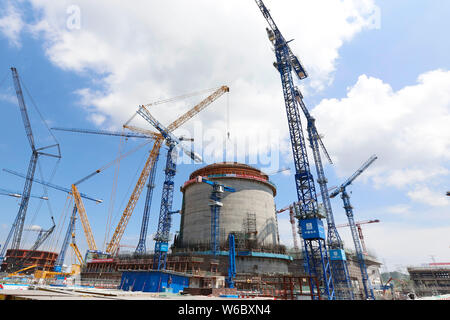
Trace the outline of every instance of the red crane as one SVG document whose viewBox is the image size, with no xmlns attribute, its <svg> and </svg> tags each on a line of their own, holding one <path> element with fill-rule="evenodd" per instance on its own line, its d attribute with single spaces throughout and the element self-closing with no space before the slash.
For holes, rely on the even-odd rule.
<svg viewBox="0 0 450 320">
<path fill-rule="evenodd" d="M 297 238 L 297 232 L 295 223 L 294 212 L 293 204 L 290 205 L 285 207 L 281 209 L 276 211 L 277 215 L 278 214 L 287 210 L 291 211 L 290 212 L 290 221 L 292 230 L 293 242 L 295 251 L 299 251 L 298 243 Z"/>
<path fill-rule="evenodd" d="M 363 224 L 378 223 L 381 221 L 377 219 L 374 220 L 370 220 L 360 221 L 355 222 L 355 226 L 356 225 L 363 250 L 363 254 L 368 255 L 364 240 L 364 239 L 361 226 Z M 336 225 L 336 227 L 347 227 L 351 225 L 347 223 L 345 224 Z"/>
</svg>

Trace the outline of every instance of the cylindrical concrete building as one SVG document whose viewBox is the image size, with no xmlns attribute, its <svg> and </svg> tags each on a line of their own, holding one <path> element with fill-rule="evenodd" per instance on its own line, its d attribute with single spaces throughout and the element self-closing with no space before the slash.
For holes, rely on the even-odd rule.
<svg viewBox="0 0 450 320">
<path fill-rule="evenodd" d="M 257 169 L 247 165 L 238 163 L 230 163 L 224 162 L 209 165 L 193 172 L 181 189 L 183 193 L 183 202 L 179 244 L 184 247 L 202 246 L 207 247 L 211 240 L 211 216 L 210 197 L 213 186 L 195 181 L 198 176 L 206 177 L 210 180 L 215 181 L 235 189 L 235 192 L 225 192 L 221 201 L 223 205 L 220 210 L 219 224 L 220 228 L 220 246 L 225 248 L 227 239 L 229 233 L 242 234 L 246 240 L 253 240 L 253 244 L 259 247 L 266 247 L 277 246 L 279 242 L 277 221 L 275 211 L 274 197 L 276 193 L 276 188 L 269 180 L 267 175 Z"/>
</svg>

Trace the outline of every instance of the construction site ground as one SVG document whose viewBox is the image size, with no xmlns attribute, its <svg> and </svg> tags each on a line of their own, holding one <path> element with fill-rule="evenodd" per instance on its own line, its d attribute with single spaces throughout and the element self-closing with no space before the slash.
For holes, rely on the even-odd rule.
<svg viewBox="0 0 450 320">
<path fill-rule="evenodd" d="M 27 290 L 13 289 L 8 289 L 0 290 L 0 300 L 247 300 L 245 299 L 254 300 L 273 300 L 273 298 L 261 297 L 248 298 L 244 297 L 237 298 L 209 296 L 197 295 L 199 296 L 168 293 L 165 293 L 132 292 L 110 289 L 85 288 L 67 287 L 57 288 L 49 286 L 36 286 Z"/>
</svg>

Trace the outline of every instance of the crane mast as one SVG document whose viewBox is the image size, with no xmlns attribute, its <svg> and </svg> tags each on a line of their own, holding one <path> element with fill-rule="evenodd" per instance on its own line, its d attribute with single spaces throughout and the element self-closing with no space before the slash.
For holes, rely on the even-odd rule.
<svg viewBox="0 0 450 320">
<path fill-rule="evenodd" d="M 329 161 L 331 163 L 330 157 L 320 137 L 315 124 L 315 118 L 311 116 L 302 99 L 303 97 L 299 89 L 296 87 L 296 99 L 302 110 L 307 120 L 307 130 L 310 144 L 313 154 L 317 176 L 317 182 L 320 188 L 322 200 L 326 216 L 327 228 L 327 243 L 330 253 L 330 260 L 336 295 L 336 299 L 347 300 L 353 300 L 354 296 L 347 263 L 343 243 L 337 230 L 335 223 L 328 191 L 327 183 L 328 181 L 325 175 L 321 158 L 319 147 L 321 147 Z"/>
<path fill-rule="evenodd" d="M 75 225 L 76 218 L 77 208 L 78 207 L 74 206 L 72 212 L 69 223 L 60 252 L 55 262 L 55 264 L 53 270 L 56 272 L 61 272 L 65 257 L 66 252 L 69 244 L 70 238 L 70 237 L 73 233 Z"/>
<path fill-rule="evenodd" d="M 146 241 L 150 211 L 152 200 L 153 191 L 155 186 L 155 181 L 156 171 L 159 154 L 156 157 L 155 163 L 151 168 L 148 180 L 146 198 L 144 208 L 143 216 L 141 226 L 140 237 L 135 252 L 137 254 L 144 254 L 146 251 Z"/>
<path fill-rule="evenodd" d="M 350 185 L 354 180 L 372 164 L 377 158 L 374 154 L 349 178 L 337 189 L 330 194 L 330 198 L 334 198 L 336 196 L 341 192 L 341 197 L 343 201 L 343 206 L 346 212 L 355 248 L 356 255 L 361 273 L 364 292 L 366 299 L 375 300 L 373 289 L 370 283 L 365 262 L 364 256 L 364 252 L 362 248 L 354 218 L 353 208 L 350 202 L 350 197 L 346 191 L 346 187 Z"/>
<path fill-rule="evenodd" d="M 318 206 L 317 199 L 313 177 L 310 170 L 305 141 L 303 134 L 300 116 L 300 111 L 297 104 L 295 89 L 292 76 L 292 69 L 297 76 L 301 80 L 307 77 L 307 73 L 296 56 L 292 52 L 287 43 L 272 18 L 268 10 L 262 1 L 255 0 L 264 17 L 265 17 L 270 27 L 267 31 L 269 39 L 273 43 L 276 59 L 275 66 L 280 74 L 286 110 L 292 150 L 295 167 L 295 180 L 298 199 L 301 204 L 298 219 L 301 232 L 305 247 L 304 258 L 306 260 L 307 272 L 310 276 L 317 277 L 320 281 L 323 293 L 329 300 L 335 299 L 334 287 L 329 259 L 325 241 L 325 236 L 323 228 L 323 223 L 318 213 Z M 316 284 L 311 284 L 316 293 L 321 288 L 315 288 Z"/>
<path fill-rule="evenodd" d="M 220 218 L 220 209 L 223 205 L 221 201 L 224 191 L 233 192 L 237 191 L 232 187 L 226 186 L 214 181 L 208 180 L 207 178 L 200 176 L 197 177 L 197 182 L 201 183 L 202 182 L 208 184 L 212 186 L 212 190 L 210 198 L 211 202 L 210 204 L 211 210 L 211 227 L 210 231 L 211 247 L 211 251 L 214 257 L 216 256 L 220 249 L 220 230 L 219 226 Z"/>
</svg>

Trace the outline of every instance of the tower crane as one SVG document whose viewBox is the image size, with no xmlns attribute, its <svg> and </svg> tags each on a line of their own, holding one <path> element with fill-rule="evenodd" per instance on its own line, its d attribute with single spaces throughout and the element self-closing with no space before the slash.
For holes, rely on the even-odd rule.
<svg viewBox="0 0 450 320">
<path fill-rule="evenodd" d="M 201 176 L 196 177 L 198 183 L 204 183 L 208 184 L 212 186 L 212 190 L 210 198 L 211 216 L 211 251 L 214 257 L 220 249 L 220 239 L 219 235 L 220 231 L 219 224 L 220 213 L 220 209 L 224 204 L 220 201 L 225 191 L 232 192 L 232 193 L 236 191 L 234 188 L 224 185 Z"/>
<path fill-rule="evenodd" d="M 364 255 L 368 255 L 367 249 L 365 243 L 363 234 L 361 226 L 363 224 L 379 223 L 381 221 L 377 219 L 373 219 L 375 220 L 356 221 L 355 224 L 356 227 L 358 231 L 359 239 L 360 239 L 363 251 L 362 251 Z M 344 227 L 348 227 L 351 225 L 348 223 L 346 224 L 344 224 L 336 225 L 337 228 Z"/>
<path fill-rule="evenodd" d="M 295 223 L 294 204 L 290 204 L 290 205 L 276 211 L 277 214 L 281 213 L 285 211 L 289 210 L 289 214 L 293 239 L 294 250 L 298 253 L 299 249 L 297 238 L 297 231 Z"/>
<path fill-rule="evenodd" d="M 341 195 L 351 231 L 353 240 L 355 246 L 355 250 L 358 262 L 362 276 L 362 281 L 365 295 L 366 299 L 375 300 L 373 289 L 369 281 L 363 251 L 358 236 L 357 228 L 355 224 L 353 212 L 353 208 L 350 202 L 350 197 L 346 191 L 346 188 L 363 172 L 377 159 L 377 155 L 372 155 L 360 168 L 339 187 L 330 194 L 330 198 L 334 198 L 340 193 Z"/>
<path fill-rule="evenodd" d="M 322 290 L 322 295 L 331 300 L 335 300 L 335 292 L 330 263 L 325 240 L 325 235 L 322 221 L 318 211 L 318 205 L 314 182 L 310 169 L 300 116 L 300 112 L 296 98 L 296 89 L 293 82 L 292 71 L 300 81 L 308 76 L 299 60 L 294 54 L 270 15 L 269 11 L 261 0 L 254 0 L 271 28 L 266 28 L 267 34 L 274 48 L 276 59 L 275 67 L 280 74 L 287 116 L 288 124 L 295 167 L 295 182 L 298 199 L 301 204 L 300 209 L 300 214 L 297 218 L 304 243 L 304 258 L 306 262 L 306 272 L 312 277 L 318 278 L 320 284 L 318 288 L 315 283 L 310 282 L 316 299 L 318 290 Z"/>
<path fill-rule="evenodd" d="M 31 158 L 28 167 L 28 169 L 24 187 L 21 198 L 19 210 L 4 244 L 1 252 L 0 253 L 0 264 L 4 259 L 6 250 L 11 237 L 13 238 L 11 248 L 14 249 L 19 249 L 22 237 L 23 228 L 29 201 L 30 197 L 33 179 L 39 156 L 47 156 L 61 159 L 59 144 L 55 144 L 43 147 L 36 148 L 33 134 L 23 94 L 21 86 L 21 82 L 16 68 L 11 67 L 12 76 L 17 97 L 20 110 L 26 133 L 32 152 Z M 57 154 L 45 152 L 48 149 L 57 147 Z"/>
<path fill-rule="evenodd" d="M 307 120 L 307 130 L 310 144 L 313 154 L 317 176 L 317 182 L 320 188 L 323 206 L 325 213 L 327 224 L 327 243 L 330 254 L 330 258 L 332 274 L 336 297 L 337 299 L 346 300 L 353 300 L 354 296 L 344 249 L 343 243 L 336 227 L 327 185 L 328 180 L 325 175 L 321 158 L 319 147 L 321 148 L 331 165 L 332 161 L 320 137 L 315 124 L 315 118 L 311 115 L 303 102 L 303 97 L 298 88 L 295 88 L 295 97 Z"/>
<path fill-rule="evenodd" d="M 282 208 L 283 209 L 276 210 L 276 214 L 279 214 L 285 211 L 289 210 L 289 214 L 293 238 L 293 242 L 295 251 L 298 251 L 299 249 L 297 238 L 297 234 L 298 234 L 296 226 L 295 217 L 296 216 L 295 209 L 299 204 L 299 202 L 295 202 L 291 204 Z M 328 191 L 332 190 L 336 188 L 336 186 L 327 189 Z M 320 193 L 316 196 L 320 196 L 321 194 Z"/>
<path fill-rule="evenodd" d="M 159 156 L 159 151 L 165 139 L 167 144 L 170 140 L 166 163 L 165 178 L 163 188 L 160 212 L 158 224 L 158 229 L 155 238 L 156 242 L 155 245 L 154 266 L 156 265 L 158 269 L 165 268 L 166 256 L 168 245 L 168 239 L 171 223 L 170 219 L 173 193 L 173 180 L 176 169 L 176 164 L 173 158 L 173 149 L 181 140 L 171 133 L 226 92 L 230 92 L 228 86 L 222 86 L 205 99 L 172 123 L 166 128 L 153 118 L 145 106 L 140 106 L 137 112 L 158 129 L 160 136 L 155 139 L 153 147 L 143 169 L 120 220 L 116 228 L 111 240 L 108 244 L 106 252 L 112 253 L 117 251 L 122 236 L 146 181 Z M 197 155 L 185 149 L 185 152 L 194 159 L 199 159 Z M 128 125 L 130 119 L 124 126 Z"/>
</svg>

